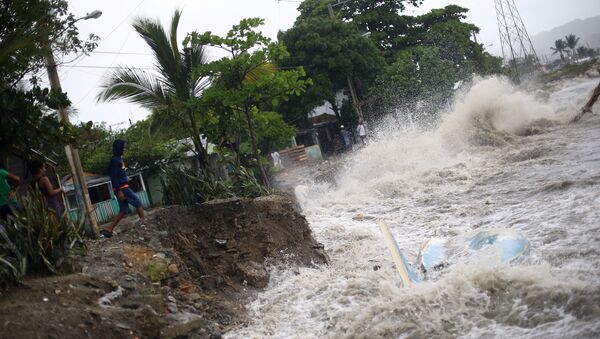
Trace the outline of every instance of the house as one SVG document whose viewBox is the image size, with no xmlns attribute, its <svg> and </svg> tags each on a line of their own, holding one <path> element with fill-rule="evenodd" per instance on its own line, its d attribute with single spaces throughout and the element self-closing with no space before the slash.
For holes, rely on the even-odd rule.
<svg viewBox="0 0 600 339">
<path fill-rule="evenodd" d="M 112 189 L 110 178 L 106 176 L 89 173 L 84 173 L 88 187 L 88 191 L 93 209 L 93 215 L 99 224 L 108 223 L 119 211 L 118 201 Z M 77 220 L 82 212 L 81 208 L 83 204 L 79 201 L 73 185 L 72 179 L 69 175 L 66 180 L 63 180 L 63 186 L 65 190 L 66 198 L 66 208 L 72 220 Z M 129 186 L 136 194 L 142 203 L 145 209 L 149 208 L 151 204 L 142 173 L 135 173 L 129 176 Z"/>
</svg>

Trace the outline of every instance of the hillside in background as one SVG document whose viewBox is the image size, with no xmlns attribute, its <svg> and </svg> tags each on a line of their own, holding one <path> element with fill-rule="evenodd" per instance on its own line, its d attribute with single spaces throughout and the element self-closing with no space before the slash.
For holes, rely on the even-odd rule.
<svg viewBox="0 0 600 339">
<path fill-rule="evenodd" d="M 557 55 L 552 56 L 553 51 L 549 48 L 554 46 L 554 41 L 563 38 L 569 34 L 574 34 L 580 38 L 580 44 L 594 48 L 600 48 L 600 16 L 598 16 L 580 20 L 582 19 L 577 19 L 566 24 L 538 34 L 531 37 L 535 49 L 540 57 L 545 56 L 549 58 L 558 58 Z"/>
</svg>

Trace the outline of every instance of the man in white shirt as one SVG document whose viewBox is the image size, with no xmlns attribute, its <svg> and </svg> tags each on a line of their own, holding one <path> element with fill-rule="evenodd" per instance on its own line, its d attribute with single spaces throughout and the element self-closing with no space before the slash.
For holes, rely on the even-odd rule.
<svg viewBox="0 0 600 339">
<path fill-rule="evenodd" d="M 362 120 L 360 120 L 356 130 L 360 138 L 363 145 L 366 145 L 366 129 Z"/>
</svg>

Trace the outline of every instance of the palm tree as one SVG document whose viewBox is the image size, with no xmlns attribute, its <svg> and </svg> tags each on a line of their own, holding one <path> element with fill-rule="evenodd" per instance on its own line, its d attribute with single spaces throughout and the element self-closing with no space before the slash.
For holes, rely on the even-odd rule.
<svg viewBox="0 0 600 339">
<path fill-rule="evenodd" d="M 132 25 L 152 50 L 155 60 L 156 74 L 140 70 L 133 67 L 120 67 L 110 75 L 102 86 L 102 90 L 97 97 L 98 101 L 109 101 L 119 99 L 123 99 L 139 105 L 152 111 L 152 120 L 155 124 L 167 121 L 171 124 L 175 123 L 184 128 L 192 140 L 198 157 L 200 168 L 207 169 L 207 151 L 202 143 L 199 130 L 198 113 L 185 104 L 191 99 L 199 96 L 209 83 L 208 79 L 197 72 L 197 67 L 207 62 L 204 46 L 194 43 L 180 51 L 177 42 L 177 30 L 182 11 L 176 10 L 172 17 L 169 35 L 158 21 L 145 18 L 137 18 Z"/>
<path fill-rule="evenodd" d="M 563 63 L 565 62 L 565 60 L 563 52 L 566 51 L 567 47 L 567 46 L 564 40 L 560 39 L 555 41 L 555 47 L 551 47 L 551 48 L 554 52 L 553 51 L 553 55 L 558 53 L 560 56 Z"/>
<path fill-rule="evenodd" d="M 567 46 L 571 51 L 571 56 L 573 57 L 575 56 L 576 48 L 580 39 L 580 38 L 575 36 L 574 34 L 570 34 L 570 35 L 565 36 L 565 41 Z"/>
</svg>

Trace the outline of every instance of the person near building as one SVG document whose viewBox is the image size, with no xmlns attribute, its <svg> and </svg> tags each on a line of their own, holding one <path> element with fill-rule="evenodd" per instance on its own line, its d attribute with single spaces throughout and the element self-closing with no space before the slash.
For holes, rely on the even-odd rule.
<svg viewBox="0 0 600 339">
<path fill-rule="evenodd" d="M 142 203 L 133 190 L 129 187 L 125 164 L 122 158 L 123 155 L 126 150 L 126 141 L 118 139 L 113 142 L 113 154 L 108 168 L 108 172 L 111 180 L 112 188 L 119 202 L 119 212 L 115 217 L 113 221 L 109 227 L 100 231 L 100 234 L 106 238 L 112 237 L 114 229 L 125 215 L 129 212 L 129 205 L 132 205 L 136 210 L 140 219 L 144 219 L 144 212 Z"/>
<path fill-rule="evenodd" d="M 340 133 L 341 135 L 345 150 L 351 150 L 352 148 L 352 137 L 351 132 L 350 132 L 346 129 L 344 125 L 342 125 L 340 126 L 341 130 Z"/>
<path fill-rule="evenodd" d="M 360 120 L 356 130 L 359 137 L 363 145 L 366 145 L 366 128 L 362 120 Z"/>
<path fill-rule="evenodd" d="M 42 193 L 46 201 L 48 208 L 52 210 L 59 220 L 63 211 L 61 201 L 61 195 L 65 190 L 61 187 L 55 189 L 46 174 L 46 165 L 43 161 L 37 160 L 31 160 L 28 165 L 32 178 L 31 186 L 36 189 L 39 189 Z"/>
</svg>

